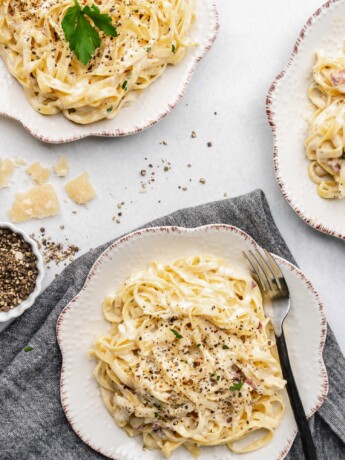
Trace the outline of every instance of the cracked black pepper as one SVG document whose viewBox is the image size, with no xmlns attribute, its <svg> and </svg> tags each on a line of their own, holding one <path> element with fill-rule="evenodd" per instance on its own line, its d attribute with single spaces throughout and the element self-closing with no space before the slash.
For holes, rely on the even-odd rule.
<svg viewBox="0 0 345 460">
<path fill-rule="evenodd" d="M 38 274 L 37 263 L 37 259 L 33 252 L 30 244 L 24 240 L 22 236 L 6 228 L 0 228 L 0 311 L 6 312 L 17 306 L 29 297 L 30 294 L 34 291 Z"/>
</svg>

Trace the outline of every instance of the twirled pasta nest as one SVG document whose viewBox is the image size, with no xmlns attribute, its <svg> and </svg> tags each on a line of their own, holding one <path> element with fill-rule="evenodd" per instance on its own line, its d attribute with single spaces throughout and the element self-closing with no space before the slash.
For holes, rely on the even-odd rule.
<svg viewBox="0 0 345 460">
<path fill-rule="evenodd" d="M 282 416 L 284 408 L 281 394 L 284 384 L 268 319 L 265 317 L 259 288 L 248 274 L 231 268 L 221 260 L 207 256 L 192 256 L 164 265 L 153 261 L 146 270 L 131 275 L 116 294 L 107 297 L 104 303 L 104 315 L 112 325 L 109 335 L 96 339 L 92 353 L 98 362 L 95 372 L 105 404 L 119 426 L 131 436 L 141 434 L 146 448 L 159 449 L 167 456 L 183 444 L 196 458 L 199 454 L 199 447 L 225 444 L 235 452 L 245 452 L 256 449 L 268 443 Z M 253 439 L 250 435 L 259 430 L 261 434 Z"/>
</svg>

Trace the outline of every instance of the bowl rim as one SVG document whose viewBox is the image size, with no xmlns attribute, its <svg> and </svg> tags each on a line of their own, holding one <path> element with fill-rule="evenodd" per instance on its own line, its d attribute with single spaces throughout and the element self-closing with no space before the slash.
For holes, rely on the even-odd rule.
<svg viewBox="0 0 345 460">
<path fill-rule="evenodd" d="M 11 230 L 15 233 L 20 235 L 27 243 L 29 243 L 36 258 L 36 264 L 38 271 L 35 288 L 26 300 L 25 300 L 15 307 L 6 312 L 0 312 L 0 323 L 9 321 L 14 319 L 18 317 L 24 313 L 28 309 L 32 306 L 34 302 L 42 290 L 42 283 L 44 276 L 44 265 L 43 258 L 39 250 L 36 242 L 25 232 L 21 229 L 9 222 L 4 222 L 0 221 L 0 229 L 6 228 Z"/>
<path fill-rule="evenodd" d="M 68 402 L 64 388 L 65 384 L 66 362 L 64 358 L 64 348 L 62 334 L 62 325 L 65 319 L 66 313 L 73 307 L 75 303 L 87 288 L 95 273 L 113 250 L 132 239 L 147 234 L 160 232 L 165 233 L 175 233 L 179 234 L 205 232 L 212 230 L 220 231 L 224 230 L 238 234 L 252 245 L 254 249 L 260 249 L 261 247 L 254 238 L 243 230 L 233 225 L 219 223 L 215 224 L 209 224 L 191 228 L 179 226 L 164 226 L 148 227 L 135 230 L 121 237 L 108 246 L 97 258 L 94 263 L 90 268 L 85 280 L 84 284 L 78 292 L 62 310 L 57 320 L 56 327 L 56 332 L 57 340 L 62 356 L 62 361 L 60 379 L 60 398 L 62 407 L 69 424 L 80 439 L 87 445 L 95 451 L 113 460 L 118 460 L 116 457 L 107 455 L 103 448 L 96 445 L 91 441 L 75 426 L 74 421 L 71 415 Z M 329 383 L 327 371 L 325 363 L 323 359 L 323 350 L 325 345 L 327 333 L 327 321 L 322 301 L 318 292 L 308 277 L 295 265 L 291 262 L 273 253 L 271 253 L 275 260 L 285 266 L 292 272 L 296 274 L 306 286 L 313 296 L 318 305 L 321 319 L 320 325 L 321 329 L 318 351 L 318 357 L 319 373 L 322 381 L 316 403 L 306 416 L 309 418 L 317 412 L 326 400 L 329 388 Z M 290 450 L 297 434 L 297 430 L 294 430 L 290 437 L 286 439 L 286 443 L 280 452 L 276 460 L 282 460 L 286 457 Z"/>
<path fill-rule="evenodd" d="M 345 240 L 345 234 L 333 229 L 322 223 L 315 223 L 311 215 L 307 215 L 301 210 L 296 202 L 295 198 L 291 195 L 289 191 L 283 175 L 281 171 L 279 158 L 280 156 L 278 144 L 277 127 L 273 105 L 279 91 L 279 83 L 285 76 L 294 62 L 295 58 L 299 53 L 302 44 L 309 29 L 313 27 L 316 21 L 321 15 L 326 13 L 333 5 L 339 3 L 344 0 L 329 0 L 318 8 L 306 22 L 299 34 L 293 48 L 293 51 L 287 64 L 276 77 L 270 87 L 266 99 L 266 113 L 272 132 L 274 141 L 273 154 L 273 162 L 276 181 L 280 188 L 282 194 L 289 205 L 298 216 L 307 224 L 319 232 Z"/>
</svg>

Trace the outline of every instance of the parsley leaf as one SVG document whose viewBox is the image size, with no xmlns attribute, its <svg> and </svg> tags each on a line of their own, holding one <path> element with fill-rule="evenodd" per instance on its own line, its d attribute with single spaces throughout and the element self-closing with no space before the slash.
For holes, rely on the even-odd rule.
<svg viewBox="0 0 345 460">
<path fill-rule="evenodd" d="M 76 30 L 72 40 L 70 43 L 71 47 L 73 41 L 73 46 L 72 51 L 74 51 L 79 60 L 85 65 L 89 62 L 95 50 L 99 47 L 101 43 L 99 35 L 96 29 L 91 26 L 91 25 L 83 15 L 79 15 L 78 22 Z M 76 40 L 74 45 L 74 39 Z"/>
<path fill-rule="evenodd" d="M 222 347 L 223 350 L 228 350 L 229 348 L 225 343 Z"/>
<path fill-rule="evenodd" d="M 81 9 L 78 3 L 76 2 L 74 7 L 70 7 L 67 11 L 64 17 L 62 22 L 62 26 L 65 36 L 66 40 L 70 42 L 73 38 L 76 23 L 81 12 Z"/>
<path fill-rule="evenodd" d="M 88 6 L 81 8 L 77 0 L 74 0 L 76 4 L 68 9 L 61 23 L 66 39 L 69 42 L 70 48 L 76 55 L 79 60 L 85 65 L 89 62 L 95 51 L 101 45 L 101 40 L 96 27 L 101 30 L 107 35 L 116 37 L 118 36 L 116 28 L 111 24 L 112 20 L 108 14 L 102 14 L 96 5 Z M 93 21 L 94 27 L 86 17 L 87 16 Z"/>
<path fill-rule="evenodd" d="M 171 47 L 173 53 L 176 53 L 176 47 L 173 43 Z"/>
<path fill-rule="evenodd" d="M 99 9 L 96 5 L 92 5 L 91 8 L 89 6 L 85 6 L 83 10 L 84 14 L 91 18 L 95 26 L 101 30 L 107 35 L 116 37 L 118 36 L 116 28 L 112 25 L 112 21 L 111 17 L 107 14 L 102 14 Z"/>
<path fill-rule="evenodd" d="M 232 391 L 234 392 L 240 390 L 241 390 L 241 389 L 244 384 L 243 381 L 242 383 L 238 383 L 234 385 L 229 388 L 231 392 Z"/>
<path fill-rule="evenodd" d="M 25 347 L 24 350 L 25 352 L 29 352 L 33 350 L 33 348 L 28 346 L 29 347 Z"/>
<path fill-rule="evenodd" d="M 183 336 L 179 334 L 179 332 L 173 329 L 170 329 L 171 332 L 175 335 L 177 339 L 182 339 L 183 337 Z"/>
</svg>

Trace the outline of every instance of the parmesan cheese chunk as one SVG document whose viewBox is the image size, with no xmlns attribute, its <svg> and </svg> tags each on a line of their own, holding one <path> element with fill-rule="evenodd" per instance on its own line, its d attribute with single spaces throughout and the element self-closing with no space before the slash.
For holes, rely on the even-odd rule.
<svg viewBox="0 0 345 460">
<path fill-rule="evenodd" d="M 50 175 L 50 171 L 49 168 L 46 168 L 42 166 L 39 162 L 36 162 L 32 164 L 26 169 L 26 171 L 33 179 L 37 184 L 41 185 L 48 180 Z"/>
<path fill-rule="evenodd" d="M 14 162 L 16 166 L 16 167 L 25 166 L 27 164 L 23 159 L 16 157 L 18 158 L 15 158 Z"/>
<path fill-rule="evenodd" d="M 55 164 L 54 169 L 55 174 L 60 177 L 64 177 L 68 174 L 69 170 L 69 163 L 67 158 L 63 155 L 61 156 L 60 156 L 57 163 Z"/>
<path fill-rule="evenodd" d="M 85 204 L 94 198 L 95 198 L 96 194 L 94 189 L 89 179 L 89 174 L 86 172 L 81 175 L 73 179 L 67 183 L 64 187 L 69 197 L 76 203 L 80 205 Z"/>
<path fill-rule="evenodd" d="M 22 193 L 17 193 L 15 199 L 14 203 L 8 214 L 12 222 L 16 223 L 25 221 L 36 218 L 41 219 L 58 214 L 59 210 L 59 205 L 57 196 L 51 184 L 45 184 L 36 186 Z"/>
<path fill-rule="evenodd" d="M 15 168 L 15 166 L 12 160 L 8 159 L 5 159 L 1 160 L 0 158 L 0 189 L 8 186 L 9 180 L 13 173 Z"/>
</svg>

